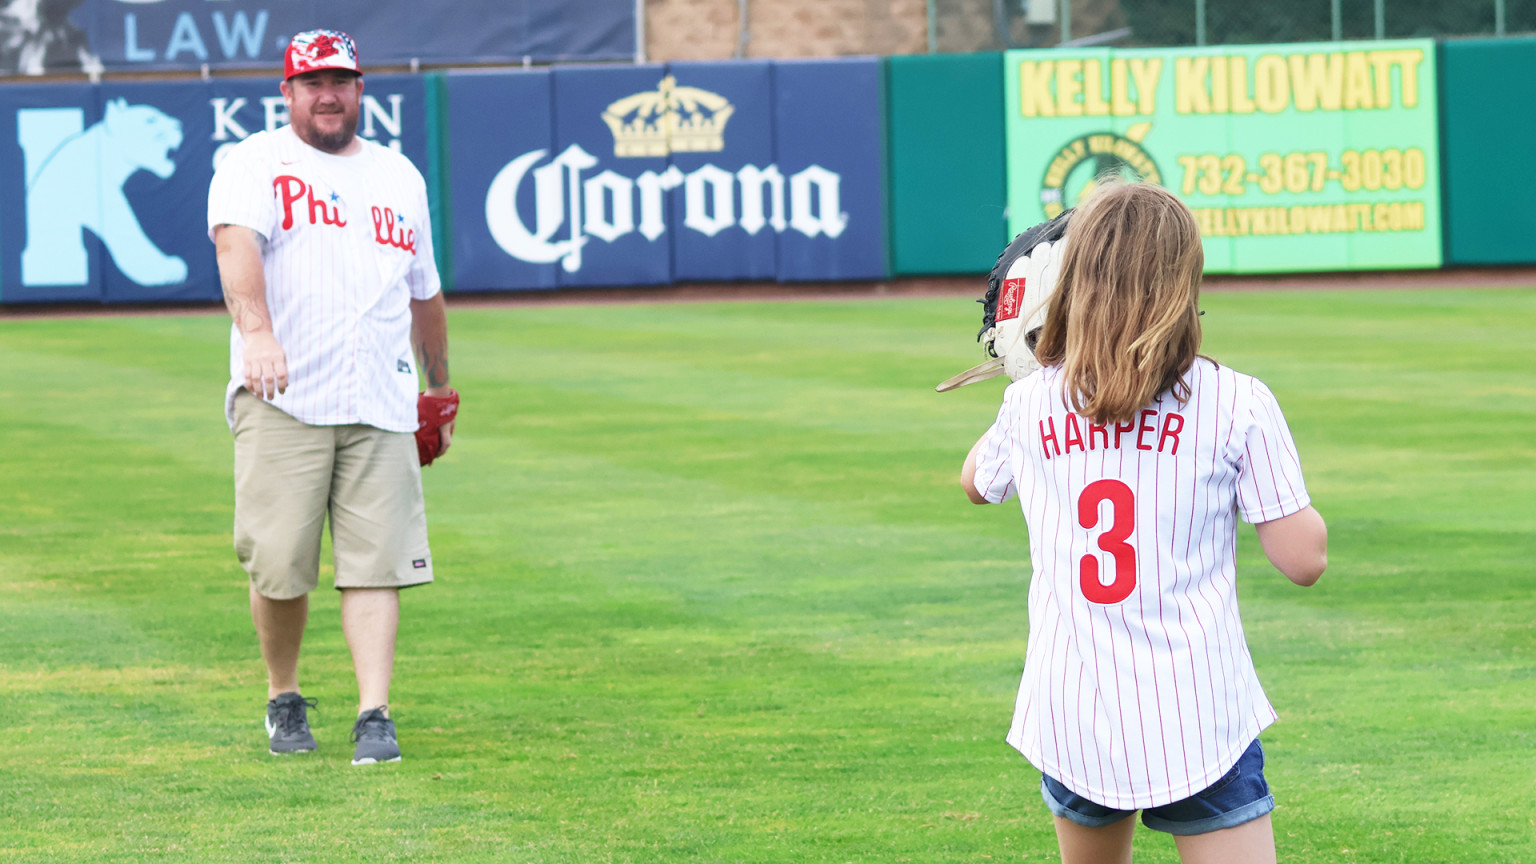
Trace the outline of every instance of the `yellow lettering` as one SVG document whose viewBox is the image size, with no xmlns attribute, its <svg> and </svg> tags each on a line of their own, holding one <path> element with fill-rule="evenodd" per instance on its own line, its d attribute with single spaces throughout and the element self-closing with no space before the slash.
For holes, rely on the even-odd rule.
<svg viewBox="0 0 1536 864">
<path fill-rule="evenodd" d="M 1211 97 L 1213 113 L 1229 113 L 1231 109 L 1228 91 L 1230 80 L 1228 68 L 1228 58 L 1219 56 L 1211 58 Z"/>
<path fill-rule="evenodd" d="M 1022 61 L 1019 68 L 1020 76 L 1021 115 L 1027 117 L 1055 117 L 1055 109 L 1051 94 L 1050 84 L 1053 74 L 1054 61 Z"/>
<path fill-rule="evenodd" d="M 1255 97 L 1259 109 L 1267 113 L 1277 113 L 1284 110 L 1290 102 L 1290 86 L 1285 60 L 1278 55 L 1268 54 L 1260 57 L 1255 66 Z"/>
<path fill-rule="evenodd" d="M 1163 62 L 1163 58 L 1133 58 L 1130 62 L 1130 71 L 1135 80 L 1137 95 L 1137 112 L 1141 114 L 1155 114 L 1155 96 Z"/>
<path fill-rule="evenodd" d="M 1077 140 L 1058 154 L 1051 162 L 1045 180 L 1046 185 L 1052 187 L 1059 187 L 1064 182 L 1067 172 L 1081 159 L 1085 152 L 1082 140 Z"/>
<path fill-rule="evenodd" d="M 1331 208 L 1331 225 L 1330 229 L 1331 233 L 1343 233 L 1349 230 L 1348 221 L 1347 208 L 1341 204 L 1335 205 Z"/>
<path fill-rule="evenodd" d="M 1417 106 L 1419 101 L 1417 76 L 1418 72 L 1418 67 L 1423 58 L 1423 51 L 1419 49 L 1406 49 L 1396 52 L 1400 66 L 1401 82 L 1401 105 L 1406 108 L 1413 108 Z"/>
<path fill-rule="evenodd" d="M 1345 90 L 1343 106 L 1344 110 L 1369 109 L 1376 107 L 1371 86 L 1371 76 L 1365 52 L 1347 52 L 1345 56 Z"/>
<path fill-rule="evenodd" d="M 1103 116 L 1109 114 L 1109 106 L 1103 96 L 1102 61 L 1097 59 L 1084 60 L 1083 69 L 1083 91 L 1084 113 L 1090 116 Z"/>
<path fill-rule="evenodd" d="M 1376 204 L 1373 220 L 1380 230 L 1397 230 L 1401 209 L 1401 204 Z"/>
<path fill-rule="evenodd" d="M 1295 103 L 1298 111 L 1310 112 L 1320 108 L 1324 110 L 1339 110 L 1342 105 L 1343 55 L 1314 53 L 1306 55 L 1290 55 L 1289 62 Z"/>
<path fill-rule="evenodd" d="M 1082 60 L 1057 60 L 1056 88 L 1057 92 L 1057 116 L 1069 117 L 1082 116 L 1083 108 L 1077 97 L 1081 95 L 1082 89 L 1081 73 Z"/>
<path fill-rule="evenodd" d="M 1116 116 L 1129 116 L 1135 113 L 1136 107 L 1130 100 L 1127 61 L 1123 59 L 1113 59 L 1111 63 L 1111 111 Z"/>
<path fill-rule="evenodd" d="M 1392 68 L 1396 63 L 1396 51 L 1371 51 L 1366 53 L 1374 74 L 1375 105 L 1382 108 L 1390 108 L 1392 103 L 1392 95 L 1391 76 Z"/>
<path fill-rule="evenodd" d="M 1209 72 L 1210 57 L 1177 57 L 1175 65 L 1175 80 L 1176 112 L 1180 114 L 1209 114 L 1212 110 L 1210 97 L 1206 87 L 1206 78 Z"/>
<path fill-rule="evenodd" d="M 1424 226 L 1424 206 L 1422 202 L 1409 202 L 1404 209 L 1404 230 L 1422 230 Z"/>
<path fill-rule="evenodd" d="M 1255 104 L 1248 94 L 1247 61 L 1245 57 L 1238 56 L 1229 58 L 1229 64 L 1231 87 L 1231 109 L 1233 113 L 1249 114 L 1255 111 Z"/>
<path fill-rule="evenodd" d="M 1313 233 L 1328 233 L 1331 229 L 1331 208 L 1323 206 L 1308 207 L 1307 220 L 1307 229 Z"/>
</svg>

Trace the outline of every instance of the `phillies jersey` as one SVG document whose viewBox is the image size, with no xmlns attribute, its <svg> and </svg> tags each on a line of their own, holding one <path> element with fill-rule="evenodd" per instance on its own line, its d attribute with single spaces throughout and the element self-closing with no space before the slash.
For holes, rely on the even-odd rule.
<svg viewBox="0 0 1536 864">
<path fill-rule="evenodd" d="M 417 425 L 417 373 L 410 338 L 412 319 L 409 300 L 431 298 L 441 288 L 434 261 L 426 188 L 421 174 L 403 155 L 360 137 L 361 153 L 340 157 L 308 146 L 287 126 L 254 134 L 229 150 L 210 184 L 208 208 L 209 236 L 221 223 L 249 227 L 266 239 L 262 252 L 267 304 L 275 336 L 286 355 L 290 386 L 271 403 L 300 421 L 314 425 L 361 423 L 396 432 L 413 432 Z M 233 396 L 243 384 L 243 335 L 232 325 L 226 416 L 233 429 Z"/>
<path fill-rule="evenodd" d="M 998 416 L 978 452 L 974 485 L 993 504 L 1017 494 L 1028 526 L 1033 575 L 1029 592 L 1029 633 L 1025 666 L 1008 741 L 1035 766 L 1078 794 L 1111 808 L 1128 810 L 1159 806 L 1197 794 L 1221 778 L 1276 715 L 1257 679 L 1239 616 L 1235 579 L 1236 519 L 1265 523 L 1309 506 L 1293 439 L 1273 395 L 1260 381 L 1200 358 L 1185 376 L 1193 392 L 1184 406 L 1167 392 L 1127 423 L 1096 424 L 1075 413 L 1064 397 L 1062 368 L 1048 367 L 1008 387 Z"/>
</svg>

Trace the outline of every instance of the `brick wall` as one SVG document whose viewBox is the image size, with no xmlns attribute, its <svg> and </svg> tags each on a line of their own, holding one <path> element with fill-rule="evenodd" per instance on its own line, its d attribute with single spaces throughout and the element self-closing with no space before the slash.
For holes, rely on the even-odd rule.
<svg viewBox="0 0 1536 864">
<path fill-rule="evenodd" d="M 743 56 L 751 58 L 823 57 L 868 54 L 907 54 L 927 51 L 927 0 L 748 0 L 748 37 Z M 650 61 L 725 59 L 735 56 L 739 33 L 739 0 L 646 0 L 646 55 Z"/>
<path fill-rule="evenodd" d="M 925 53 L 928 49 L 927 0 L 748 0 L 747 41 L 742 55 L 751 58 L 817 57 Z M 720 60 L 735 57 L 740 35 L 739 0 L 646 0 L 646 51 L 648 60 Z M 944 52 L 996 51 L 1005 47 L 997 32 L 996 0 L 935 0 L 937 48 Z M 1125 26 L 1118 0 L 1073 0 L 1073 36 L 1081 37 Z M 1046 47 L 1060 40 L 1059 25 L 1026 25 L 1021 15 L 1018 0 L 1008 0 L 1006 20 L 1014 47 Z"/>
</svg>

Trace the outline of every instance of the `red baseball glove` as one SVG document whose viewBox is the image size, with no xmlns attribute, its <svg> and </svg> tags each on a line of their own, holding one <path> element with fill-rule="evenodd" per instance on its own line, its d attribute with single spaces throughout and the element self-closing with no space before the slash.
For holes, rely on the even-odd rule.
<svg viewBox="0 0 1536 864">
<path fill-rule="evenodd" d="M 418 398 L 418 428 L 415 434 L 421 466 L 429 466 L 439 454 L 442 442 L 441 429 L 455 420 L 458 411 L 460 399 L 457 391 L 451 391 L 447 397 L 435 397 L 422 392 Z"/>
</svg>

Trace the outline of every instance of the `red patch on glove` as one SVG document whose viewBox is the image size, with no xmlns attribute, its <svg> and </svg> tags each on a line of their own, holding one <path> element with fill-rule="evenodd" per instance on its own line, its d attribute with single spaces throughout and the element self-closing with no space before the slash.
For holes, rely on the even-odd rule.
<svg viewBox="0 0 1536 864">
<path fill-rule="evenodd" d="M 450 395 L 443 397 L 431 396 L 425 393 L 418 394 L 418 428 L 415 434 L 417 443 L 419 460 L 422 466 L 429 466 L 437 456 L 441 445 L 441 428 L 453 422 L 456 417 L 460 401 L 459 394 L 455 391 L 450 391 Z"/>
</svg>

